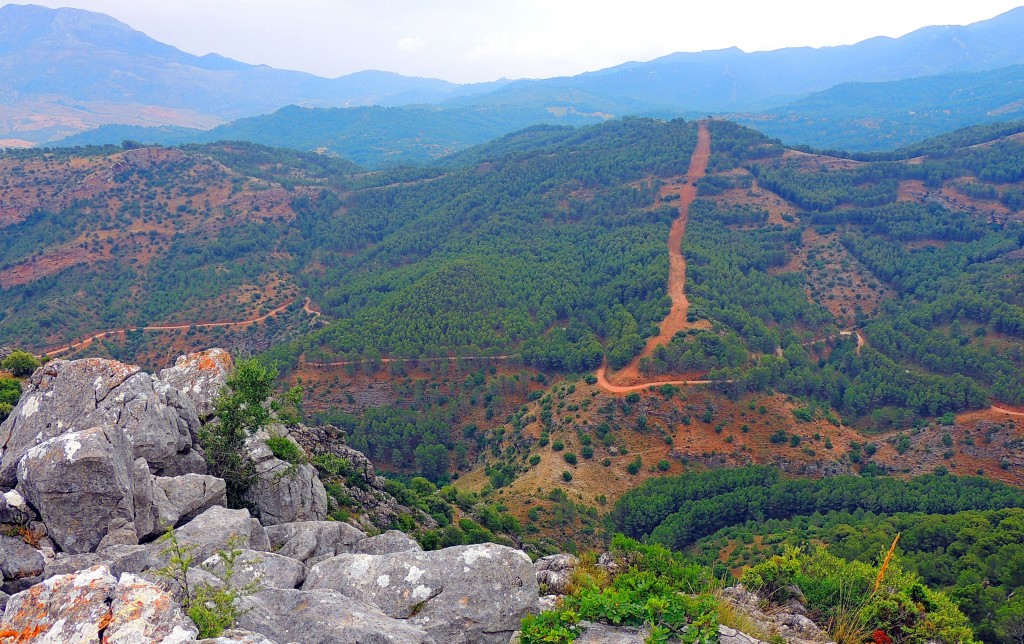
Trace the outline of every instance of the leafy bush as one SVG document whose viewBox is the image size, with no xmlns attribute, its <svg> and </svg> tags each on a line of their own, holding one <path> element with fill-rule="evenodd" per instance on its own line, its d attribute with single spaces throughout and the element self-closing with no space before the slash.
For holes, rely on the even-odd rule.
<svg viewBox="0 0 1024 644">
<path fill-rule="evenodd" d="M 292 464 L 297 465 L 306 462 L 297 444 L 287 437 L 283 436 L 272 436 L 265 441 L 267 446 L 277 458 Z"/>
<path fill-rule="evenodd" d="M 31 375 L 40 365 L 40 361 L 33 355 L 25 351 L 15 350 L 6 358 L 0 363 L 0 367 L 11 372 L 15 377 L 23 377 Z"/>
<path fill-rule="evenodd" d="M 240 587 L 231 583 L 234 576 L 236 561 L 243 551 L 237 547 L 236 539 L 229 540 L 227 550 L 217 550 L 215 554 L 223 565 L 223 572 L 209 571 L 219 578 L 222 584 L 215 586 L 207 582 L 192 583 L 189 572 L 196 564 L 193 552 L 199 547 L 193 544 L 183 545 L 179 543 L 173 529 L 169 529 L 158 541 L 168 544 L 160 553 L 168 558 L 168 563 L 154 572 L 177 586 L 182 595 L 182 607 L 198 628 L 200 638 L 215 638 L 234 625 L 241 613 L 237 600 L 260 590 L 257 581 Z"/>
<path fill-rule="evenodd" d="M 847 562 L 819 547 L 809 554 L 790 547 L 783 555 L 774 557 L 747 570 L 742 579 L 744 585 L 776 601 L 785 600 L 788 588 L 798 587 L 805 597 L 807 605 L 821 623 L 829 623 L 867 634 L 876 629 L 893 641 L 920 644 L 930 641 L 968 643 L 975 642 L 969 621 L 949 598 L 924 586 L 916 574 L 905 572 L 894 562 L 875 567 L 859 561 Z"/>
<path fill-rule="evenodd" d="M 611 575 L 592 566 L 594 556 L 584 557 L 584 564 L 575 575 L 576 589 L 564 598 L 560 609 L 524 619 L 522 626 L 522 644 L 551 643 L 566 643 L 574 641 L 579 634 L 578 623 L 582 620 L 607 623 L 615 625 L 646 626 L 650 628 L 649 642 L 679 641 L 688 643 L 716 641 L 718 625 L 715 599 L 707 594 L 692 595 L 707 586 L 708 576 L 705 569 L 685 562 L 682 556 L 657 546 L 646 546 L 617 534 L 612 540 L 611 553 L 623 563 L 618 574 Z"/>
<path fill-rule="evenodd" d="M 218 422 L 204 427 L 199 436 L 212 475 L 225 479 L 229 507 L 237 508 L 244 506 L 243 496 L 255 479 L 255 469 L 253 464 L 245 455 L 245 442 L 249 435 L 269 423 L 271 416 L 264 404 L 273 392 L 273 383 L 277 376 L 277 369 L 268 369 L 256 359 L 239 361 L 214 404 Z"/>
</svg>

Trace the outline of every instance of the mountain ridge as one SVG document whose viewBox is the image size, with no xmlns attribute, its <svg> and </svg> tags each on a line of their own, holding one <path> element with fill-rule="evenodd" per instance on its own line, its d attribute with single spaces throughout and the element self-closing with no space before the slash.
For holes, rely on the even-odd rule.
<svg viewBox="0 0 1024 644">
<path fill-rule="evenodd" d="M 611 116 L 663 112 L 680 113 L 765 110 L 843 82 L 893 80 L 929 74 L 987 69 L 1024 63 L 1024 44 L 1017 36 L 1024 28 L 1024 7 L 966 26 L 925 27 L 898 38 L 875 37 L 852 45 L 820 48 L 801 47 L 746 53 L 736 47 L 702 52 L 678 52 L 646 62 L 631 62 L 570 77 L 461 85 L 442 80 L 411 77 L 379 71 L 364 71 L 334 79 L 240 62 L 214 54 L 198 57 L 157 41 L 106 15 L 72 9 L 51 10 L 31 5 L 6 5 L 0 9 L 0 69 L 8 99 L 0 107 L 0 142 L 28 145 L 54 141 L 79 131 L 109 123 L 210 128 L 229 120 L 270 112 L 290 104 L 312 107 L 387 106 L 422 104 L 481 109 L 528 107 L 537 111 L 601 113 Z M 50 61 L 62 60 L 58 69 Z"/>
</svg>

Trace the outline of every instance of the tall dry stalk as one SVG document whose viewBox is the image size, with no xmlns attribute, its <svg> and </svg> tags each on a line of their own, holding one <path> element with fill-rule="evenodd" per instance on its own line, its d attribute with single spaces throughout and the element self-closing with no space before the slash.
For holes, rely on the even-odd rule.
<svg viewBox="0 0 1024 644">
<path fill-rule="evenodd" d="M 876 580 L 872 594 L 877 592 L 883 579 L 885 573 L 889 565 L 901 536 L 901 533 L 897 533 L 890 547 L 881 567 Z"/>
</svg>

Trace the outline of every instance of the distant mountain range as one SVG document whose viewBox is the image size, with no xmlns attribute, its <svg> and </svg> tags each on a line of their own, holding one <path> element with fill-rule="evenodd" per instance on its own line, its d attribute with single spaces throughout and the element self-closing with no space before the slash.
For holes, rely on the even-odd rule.
<svg viewBox="0 0 1024 644">
<path fill-rule="evenodd" d="M 104 14 L 72 9 L 51 9 L 33 5 L 7 5 L 0 8 L 0 126 L 0 137 L 35 142 L 51 141 L 105 123 L 210 127 L 231 119 L 269 112 L 290 104 L 326 106 L 391 105 L 439 102 L 451 97 L 493 90 L 505 82 L 460 85 L 441 80 L 408 77 L 381 71 L 366 71 L 330 80 L 306 73 L 246 64 L 216 55 L 194 56 L 157 41 Z"/>
<path fill-rule="evenodd" d="M 8 4 L 0 10 L 0 146 L 50 143 L 101 125 L 172 126 L 154 129 L 111 127 L 67 140 L 69 144 L 136 141 L 170 143 L 236 138 L 306 149 L 325 148 L 371 166 L 389 162 L 419 162 L 537 123 L 581 124 L 631 114 L 662 116 L 724 114 L 793 143 L 866 150 L 891 148 L 974 122 L 1020 117 L 1013 95 L 1022 96 L 1020 65 L 1024 63 L 1024 7 L 966 26 L 926 27 L 899 38 L 874 38 L 854 45 L 822 48 L 792 48 L 748 54 L 736 49 L 670 55 L 648 62 L 627 64 L 571 77 L 465 85 L 380 72 L 364 72 L 333 79 L 241 63 L 212 54 L 200 58 L 159 42 L 101 13 Z M 292 105 L 308 108 L 378 106 L 346 114 L 292 109 L 255 120 L 245 119 Z M 388 106 L 404 106 L 401 112 L 381 109 Z"/>
</svg>

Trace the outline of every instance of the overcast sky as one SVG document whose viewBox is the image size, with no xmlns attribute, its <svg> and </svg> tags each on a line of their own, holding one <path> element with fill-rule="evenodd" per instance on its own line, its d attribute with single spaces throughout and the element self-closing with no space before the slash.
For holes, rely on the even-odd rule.
<svg viewBox="0 0 1024 644">
<path fill-rule="evenodd" d="M 330 78 L 370 68 L 464 82 L 512 78 L 569 75 L 635 60 L 648 60 L 677 51 L 697 51 L 737 46 L 748 52 L 791 46 L 823 46 L 849 44 L 877 35 L 897 37 L 923 26 L 938 24 L 966 24 L 986 19 L 1020 5 L 1022 0 L 790 0 L 395 0 L 38 0 L 34 3 L 52 7 L 69 6 L 106 13 L 159 40 L 198 55 L 214 52 L 246 62 L 306 71 Z"/>
</svg>

